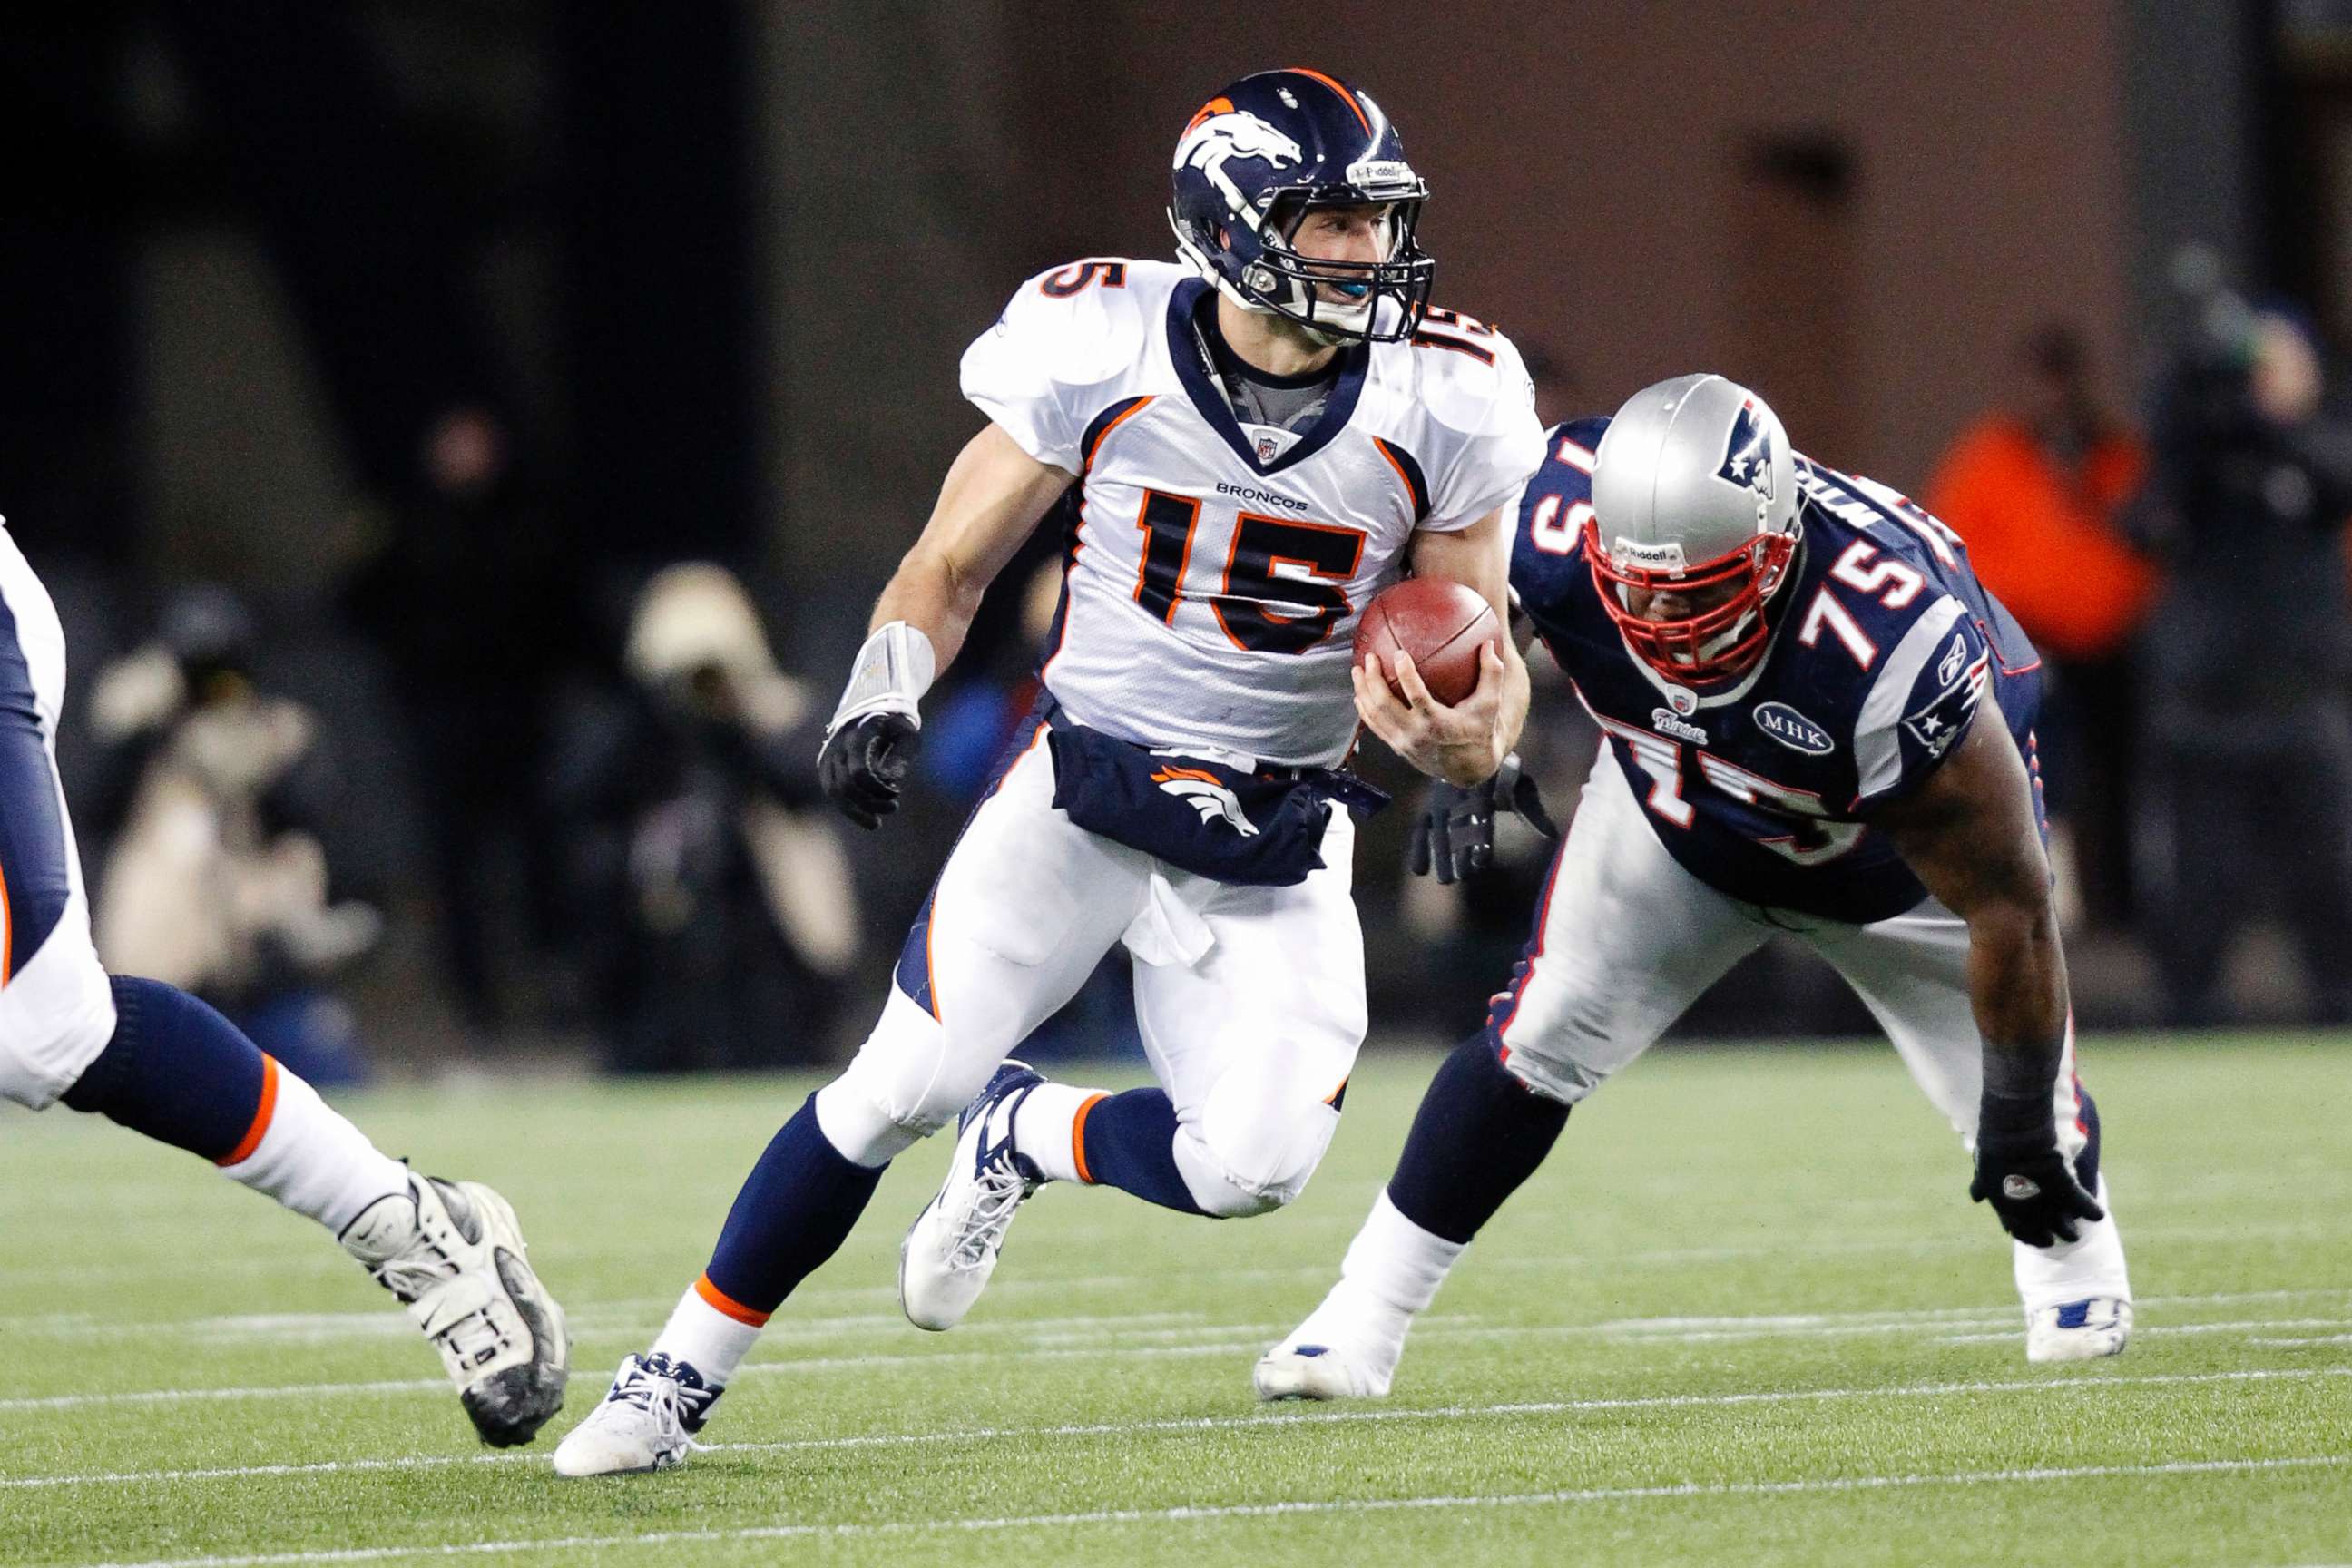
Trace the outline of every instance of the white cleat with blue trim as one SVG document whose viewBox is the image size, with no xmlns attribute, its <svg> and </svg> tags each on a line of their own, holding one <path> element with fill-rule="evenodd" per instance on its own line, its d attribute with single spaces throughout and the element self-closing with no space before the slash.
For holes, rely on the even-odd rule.
<svg viewBox="0 0 2352 1568">
<path fill-rule="evenodd" d="M 1013 1147 L 1013 1118 L 1022 1100 L 1045 1079 L 1023 1062 L 1007 1059 L 959 1117 L 959 1135 L 945 1183 L 909 1228 L 900 1247 L 899 1295 L 904 1314 L 919 1328 L 939 1332 L 961 1322 L 984 1289 L 1000 1257 L 1006 1231 L 1018 1207 L 1044 1184 L 1038 1168 Z"/>
<path fill-rule="evenodd" d="M 2113 1297 L 2095 1297 L 2040 1310 L 2028 1315 L 2027 1358 L 2032 1363 L 2056 1363 L 2097 1359 L 2120 1354 L 2126 1346 L 2135 1320 L 2130 1300 Z"/>
<path fill-rule="evenodd" d="M 1412 1317 L 1389 1305 L 1370 1301 L 1343 1279 L 1291 1334 L 1259 1360 L 1253 1373 L 1254 1388 L 1261 1401 L 1383 1398 L 1389 1394 Z"/>
<path fill-rule="evenodd" d="M 560 1443 L 553 1458 L 557 1475 L 572 1479 L 608 1475 L 649 1473 L 679 1466 L 700 1446 L 696 1439 L 721 1391 L 709 1387 L 693 1365 L 659 1353 L 626 1356 L 603 1402 Z"/>
</svg>

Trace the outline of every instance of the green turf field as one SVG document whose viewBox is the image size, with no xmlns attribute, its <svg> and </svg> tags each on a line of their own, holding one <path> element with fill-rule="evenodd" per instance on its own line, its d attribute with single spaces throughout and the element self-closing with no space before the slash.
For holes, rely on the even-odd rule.
<svg viewBox="0 0 2352 1568">
<path fill-rule="evenodd" d="M 385 1146 L 436 1172 L 483 1177 L 510 1195 L 578 1334 L 572 1405 L 534 1448 L 494 1458 L 477 1447 L 427 1349 L 325 1237 L 186 1159 L 79 1116 L 0 1119 L 0 1563 L 299 1563 L 478 1556 L 501 1563 L 1559 1563 L 2290 1565 L 2352 1560 L 2352 1041 L 2092 1044 L 2085 1049 L 2141 1307 L 2130 1353 L 2088 1370 L 2027 1367 L 2004 1244 L 1986 1210 L 1968 1205 L 1959 1151 L 1885 1049 L 1788 1047 L 1658 1053 L 1576 1116 L 1553 1160 L 1473 1250 L 1410 1346 L 1394 1398 L 1365 1407 L 1257 1407 L 1246 1382 L 1255 1355 L 1317 1300 L 1398 1145 L 1432 1058 L 1369 1057 L 1315 1187 L 1286 1213 L 1223 1225 L 1164 1215 L 1112 1193 L 1051 1189 L 1024 1213 L 989 1297 L 956 1333 L 922 1335 L 895 1312 L 894 1246 L 947 1152 L 937 1140 L 899 1163 L 857 1237 L 779 1317 L 708 1433 L 720 1447 L 664 1477 L 559 1482 L 545 1455 L 698 1270 L 741 1172 L 807 1084 L 752 1079 L 622 1088 L 503 1082 L 359 1097 L 350 1108 Z"/>
</svg>

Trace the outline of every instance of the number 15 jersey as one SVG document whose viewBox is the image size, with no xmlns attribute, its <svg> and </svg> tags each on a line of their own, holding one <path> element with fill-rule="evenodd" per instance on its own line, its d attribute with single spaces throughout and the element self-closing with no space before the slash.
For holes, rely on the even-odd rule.
<svg viewBox="0 0 2352 1568">
<path fill-rule="evenodd" d="M 1194 324 L 1210 286 L 1172 263 L 1094 258 L 1032 279 L 961 360 L 962 392 L 1031 457 L 1079 476 L 1060 509 L 1065 535 L 1064 586 L 1042 679 L 1076 721 L 1144 745 L 1233 753 L 1274 765 L 1334 765 L 1349 752 L 1358 724 L 1348 672 L 1356 618 L 1370 597 L 1400 577 L 1415 531 L 1456 531 L 1504 505 L 1544 458 L 1544 438 L 1519 354 L 1499 332 L 1468 318 L 1434 310 L 1409 342 L 1345 347 L 1323 415 L 1297 431 L 1240 422 L 1213 374 Z"/>
</svg>

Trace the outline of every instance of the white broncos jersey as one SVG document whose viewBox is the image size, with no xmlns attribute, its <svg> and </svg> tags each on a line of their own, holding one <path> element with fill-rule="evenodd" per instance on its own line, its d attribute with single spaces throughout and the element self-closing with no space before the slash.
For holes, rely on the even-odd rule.
<svg viewBox="0 0 2352 1568">
<path fill-rule="evenodd" d="M 1080 476 L 1065 505 L 1065 584 L 1043 680 L 1075 721 L 1131 742 L 1288 765 L 1337 763 L 1349 752 L 1357 724 L 1349 672 L 1356 619 L 1370 598 L 1399 578 L 1416 530 L 1457 531 L 1506 504 L 1544 457 L 1545 442 L 1520 355 L 1498 331 L 1463 316 L 1434 310 L 1411 341 L 1346 348 L 1324 414 L 1297 432 L 1239 422 L 1206 362 L 1192 320 L 1209 285 L 1172 263 L 1091 258 L 1031 279 L 961 360 L 962 392 L 1033 458 Z"/>
</svg>

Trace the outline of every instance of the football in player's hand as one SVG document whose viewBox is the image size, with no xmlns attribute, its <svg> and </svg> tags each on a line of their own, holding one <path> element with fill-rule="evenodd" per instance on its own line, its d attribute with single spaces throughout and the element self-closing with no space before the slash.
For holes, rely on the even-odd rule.
<svg viewBox="0 0 2352 1568">
<path fill-rule="evenodd" d="M 1400 700 L 1406 695 L 1393 679 L 1392 657 L 1400 650 L 1410 655 L 1423 682 L 1436 701 L 1449 707 L 1461 703 L 1475 689 L 1480 674 L 1480 648 L 1502 636 L 1496 616 L 1485 598 L 1467 585 L 1440 578 L 1409 578 L 1380 593 L 1361 616 L 1354 637 L 1354 658 L 1360 666 L 1377 652 Z"/>
</svg>

